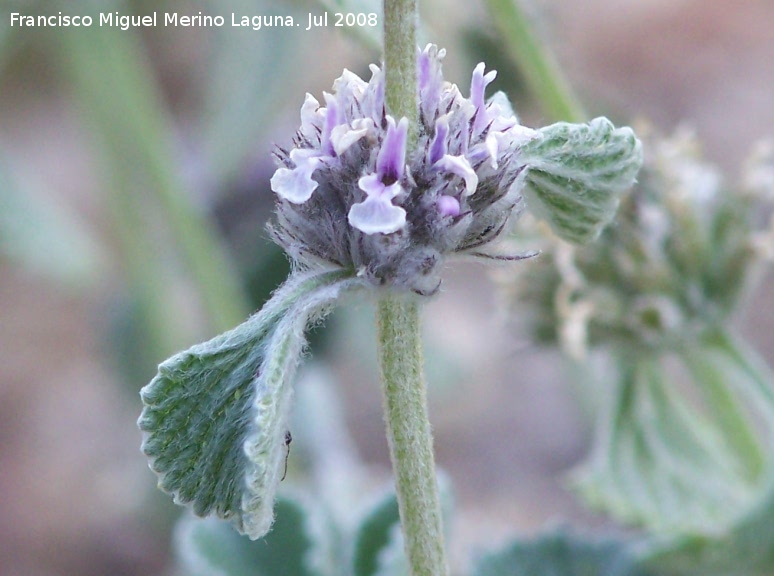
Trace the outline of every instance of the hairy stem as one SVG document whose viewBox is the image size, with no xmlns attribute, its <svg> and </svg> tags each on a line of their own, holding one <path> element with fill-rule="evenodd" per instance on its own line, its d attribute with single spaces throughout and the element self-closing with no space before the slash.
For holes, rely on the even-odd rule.
<svg viewBox="0 0 774 576">
<path fill-rule="evenodd" d="M 387 293 L 379 300 L 377 318 L 380 370 L 386 428 L 394 474 L 406 554 L 412 576 L 442 576 L 447 574 L 443 538 L 441 513 L 434 459 L 432 436 L 428 415 L 420 332 L 420 313 L 418 300 L 410 297 Z M 416 145 L 418 117 L 416 33 L 418 16 L 416 0 L 384 0 L 384 41 L 385 99 L 388 112 L 396 118 L 406 117 L 409 121 L 408 151 Z"/>
<path fill-rule="evenodd" d="M 417 92 L 417 47 L 416 34 L 418 15 L 416 0 L 384 0 L 384 38 L 385 98 L 388 111 L 397 120 L 405 116 L 409 121 L 409 130 L 408 149 L 412 150 L 416 142 L 418 115 Z"/>
<path fill-rule="evenodd" d="M 420 333 L 419 304 L 414 298 L 388 295 L 379 302 L 377 317 L 380 367 L 386 427 L 395 480 L 406 552 L 412 576 L 441 576 L 447 573 L 443 541 L 442 522 L 433 451 L 432 435 L 428 415 Z"/>
</svg>

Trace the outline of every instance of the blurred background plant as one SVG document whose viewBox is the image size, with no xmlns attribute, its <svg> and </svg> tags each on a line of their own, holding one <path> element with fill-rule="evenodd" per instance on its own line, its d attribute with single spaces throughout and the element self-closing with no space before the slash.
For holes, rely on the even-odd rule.
<svg viewBox="0 0 774 576">
<path fill-rule="evenodd" d="M 345 66 L 367 77 L 367 64 L 380 56 L 370 30 L 208 29 L 10 29 L 10 11 L 34 14 L 161 11 L 298 15 L 323 10 L 321 3 L 230 0 L 224 3 L 183 1 L 0 2 L 0 252 L 0 423 L 0 570 L 4 574 L 161 574 L 168 564 L 171 528 L 177 511 L 156 489 L 138 447 L 136 391 L 153 376 L 155 364 L 173 352 L 243 320 L 287 273 L 286 262 L 263 232 L 272 207 L 270 147 L 297 124 L 297 110 L 305 91 L 320 95 Z M 579 461 L 592 434 L 578 406 L 585 388 L 569 389 L 552 351 L 535 348 L 497 322 L 492 286 L 481 282 L 480 268 L 456 265 L 447 277 L 445 292 L 428 308 L 427 331 L 431 405 L 439 463 L 454 481 L 457 502 L 451 553 L 456 567 L 467 563 L 470 546 L 492 550 L 512 531 L 532 534 L 556 515 L 578 526 L 608 526 L 602 518 L 588 514 L 563 491 L 561 473 Z M 741 163 L 743 151 L 774 127 L 771 99 L 772 6 L 751 0 L 730 6 L 689 0 L 661 4 L 597 0 L 591 5 L 548 1 L 529 7 L 589 109 L 619 118 L 648 117 L 659 127 L 691 119 L 710 159 L 728 171 Z M 342 404 L 355 444 L 343 430 L 328 435 L 300 431 L 331 410 L 296 417 L 288 486 L 311 475 L 317 442 L 325 437 L 326 485 L 332 490 L 356 481 L 374 500 L 389 480 L 371 341 L 372 312 L 366 302 L 336 314 L 313 342 L 312 352 L 334 369 Z M 728 434 L 726 417 L 715 433 L 747 446 L 722 445 L 722 451 L 678 443 L 667 447 L 699 455 L 706 467 L 728 462 L 721 485 L 738 505 L 712 509 L 714 516 L 669 517 L 669 507 L 653 513 L 629 494 L 656 498 L 658 486 L 631 486 L 593 460 L 581 484 L 591 501 L 626 520 L 681 534 L 708 525 L 742 543 L 765 544 L 768 442 L 764 419 L 757 415 L 748 435 Z M 481 59 L 500 71 L 496 88 L 508 91 L 525 125 L 540 124 L 577 111 L 535 99 L 525 87 L 542 73 L 528 70 L 508 46 L 499 4 L 426 2 L 421 7 L 427 37 L 448 48 L 447 76 L 464 86 L 466 71 Z M 727 271 L 749 255 L 733 235 L 716 260 L 714 248 L 697 261 L 685 259 L 685 273 L 702 269 L 701 284 L 729 297 L 717 311 L 720 326 L 727 327 L 744 275 Z M 734 332 L 755 341 L 763 358 L 773 361 L 771 290 L 764 285 L 748 304 L 755 313 Z M 663 541 L 661 563 L 688 570 L 702 550 L 717 549 L 717 530 L 689 536 L 678 554 L 673 540 Z M 663 404 L 654 374 L 662 367 L 645 360 L 629 382 L 645 381 L 653 411 L 642 415 L 629 404 L 617 404 L 634 421 L 651 425 Z M 719 355 L 709 348 L 696 352 L 690 374 L 740 372 L 734 349 Z M 660 298 L 650 309 L 624 299 L 645 322 L 671 318 L 672 308 Z M 712 234 L 752 209 L 744 204 L 720 204 Z M 558 556 L 576 546 L 571 536 L 559 534 L 533 548 Z M 374 12 L 369 2 L 328 2 L 330 11 Z M 342 507 L 345 527 L 358 504 L 320 492 L 322 501 Z M 745 362 L 759 372 L 741 381 L 756 387 L 765 368 L 744 349 Z M 509 551 L 482 563 L 481 574 L 495 574 Z M 600 500 L 602 478 L 614 482 L 609 501 Z M 742 513 L 757 503 L 757 524 Z M 602 542 L 585 549 L 590 556 L 609 545 Z M 324 334 L 333 330 L 341 337 L 326 344 Z M 627 441 L 641 450 L 633 427 Z M 768 410 L 761 401 L 742 410 Z M 739 281 L 727 286 L 717 272 Z M 696 302 L 688 291 L 680 301 Z"/>
<path fill-rule="evenodd" d="M 657 552 L 642 552 L 668 564 L 682 556 L 679 573 L 766 573 L 772 542 L 765 529 L 755 531 L 752 541 L 741 543 L 740 527 L 760 523 L 769 504 L 774 460 L 771 447 L 774 419 L 773 374 L 732 324 L 774 247 L 770 220 L 774 170 L 771 147 L 759 145 L 736 186 L 723 181 L 716 168 L 703 160 L 697 139 L 683 128 L 669 138 L 649 137 L 645 142 L 650 155 L 634 189 L 621 203 L 616 224 L 607 228 L 596 244 L 576 249 L 558 240 L 527 273 L 503 277 L 503 284 L 518 309 L 529 315 L 535 340 L 561 348 L 585 377 L 578 379 L 595 425 L 591 456 L 574 474 L 574 486 L 588 504 L 672 542 Z M 701 549 L 736 539 L 736 553 L 707 555 Z"/>
</svg>

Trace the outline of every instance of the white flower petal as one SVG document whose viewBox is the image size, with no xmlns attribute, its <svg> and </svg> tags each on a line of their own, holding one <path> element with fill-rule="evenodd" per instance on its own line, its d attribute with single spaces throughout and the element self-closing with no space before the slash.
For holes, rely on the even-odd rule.
<svg viewBox="0 0 774 576">
<path fill-rule="evenodd" d="M 337 126 L 332 130 L 331 139 L 335 152 L 337 156 L 342 154 L 355 143 L 367 134 L 369 130 L 373 128 L 374 124 L 370 118 L 356 120 L 350 125 L 344 124 Z"/>
<path fill-rule="evenodd" d="M 472 195 L 476 190 L 478 183 L 478 177 L 466 158 L 462 156 L 454 156 L 446 154 L 442 157 L 434 166 L 452 173 L 464 179 L 467 196 Z"/>
<path fill-rule="evenodd" d="M 277 169 L 270 181 L 271 188 L 278 196 L 292 203 L 299 204 L 306 202 L 318 186 L 317 182 L 312 179 L 312 175 L 321 161 L 319 157 L 309 155 L 315 151 L 300 149 L 294 149 L 290 155 L 291 160 L 296 163 L 296 167 L 292 169 L 284 167 Z"/>
<path fill-rule="evenodd" d="M 403 228 L 406 222 L 406 213 L 403 208 L 392 205 L 388 196 L 369 196 L 366 200 L 351 207 L 347 217 L 350 225 L 367 234 L 381 233 L 386 234 L 393 233 Z"/>
<path fill-rule="evenodd" d="M 501 135 L 495 132 L 490 132 L 487 136 L 485 140 L 485 146 L 490 158 L 490 164 L 493 169 L 497 169 L 498 165 L 497 158 L 499 150 L 499 138 L 497 137 Z"/>
<path fill-rule="evenodd" d="M 301 124 L 300 131 L 305 137 L 311 140 L 318 134 L 324 123 L 325 113 L 320 107 L 318 100 L 314 98 L 311 94 L 307 93 L 300 112 Z"/>
</svg>

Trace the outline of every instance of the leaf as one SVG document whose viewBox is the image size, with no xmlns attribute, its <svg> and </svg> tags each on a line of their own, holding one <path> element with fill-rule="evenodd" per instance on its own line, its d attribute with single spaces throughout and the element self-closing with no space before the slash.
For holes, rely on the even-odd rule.
<svg viewBox="0 0 774 576">
<path fill-rule="evenodd" d="M 538 575 L 563 576 L 648 576 L 645 571 L 635 566 L 629 543 L 614 539 L 581 539 L 574 535 L 563 531 L 552 534 L 544 535 L 534 540 L 528 541 L 517 540 L 497 552 L 487 554 L 479 559 L 472 572 L 473 576 L 534 576 Z"/>
<path fill-rule="evenodd" d="M 390 492 L 380 499 L 364 516 L 355 535 L 353 560 L 354 576 L 372 576 L 378 571 L 378 560 L 379 552 L 390 544 L 392 529 L 400 523 L 398 505 L 394 492 Z"/>
<path fill-rule="evenodd" d="M 560 237 L 574 243 L 583 243 L 595 239 L 602 229 L 613 217 L 621 194 L 632 186 L 642 162 L 641 144 L 629 127 L 616 129 L 607 118 L 598 118 L 586 124 L 557 123 L 539 130 L 540 136 L 525 144 L 521 150 L 522 159 L 528 166 L 524 192 L 527 204 L 538 216 L 546 220 Z"/>
<path fill-rule="evenodd" d="M 145 406 L 138 425 L 146 434 L 142 447 L 159 479 L 159 486 L 174 496 L 176 503 L 191 505 L 195 514 L 202 516 L 216 515 L 232 521 L 238 530 L 254 539 L 263 536 L 271 527 L 274 495 L 283 470 L 287 424 L 292 377 L 305 344 L 304 329 L 311 322 L 324 316 L 330 306 L 342 291 L 361 282 L 342 270 L 294 274 L 275 294 L 260 312 L 229 332 L 177 354 L 161 364 L 157 375 L 140 393 Z"/>
<path fill-rule="evenodd" d="M 183 516 L 176 526 L 174 537 L 174 544 L 181 573 L 193 576 L 313 576 L 322 574 L 310 566 L 310 561 L 320 544 L 315 538 L 319 535 L 312 528 L 310 518 L 314 513 L 298 501 L 282 497 L 276 502 L 276 519 L 272 531 L 260 542 L 254 542 L 245 536 L 237 534 L 228 523 L 214 519 L 201 520 L 189 515 Z"/>
<path fill-rule="evenodd" d="M 389 491 L 376 501 L 364 514 L 354 536 L 354 546 L 352 562 L 354 576 L 382 576 L 408 574 L 408 568 L 404 553 L 398 505 L 394 491 Z M 439 495 L 445 527 L 450 527 L 453 508 L 453 500 L 451 484 L 445 475 L 438 474 Z"/>
<path fill-rule="evenodd" d="M 290 85 L 296 75 L 286 73 L 299 60 L 303 44 L 299 42 L 297 36 L 284 28 L 266 28 L 257 33 L 252 30 L 236 30 L 231 27 L 213 30 L 213 48 L 203 88 L 204 92 L 201 137 L 205 157 L 213 174 L 209 175 L 214 185 L 219 186 L 229 181 L 253 151 L 255 143 L 261 133 L 266 133 L 273 114 L 286 95 L 294 93 Z M 237 14 L 264 14 L 272 11 L 272 3 L 267 0 L 237 0 L 229 3 L 229 11 Z M 284 14 L 298 17 L 301 10 L 286 3 Z M 223 3 L 211 0 L 208 4 L 213 13 L 218 13 Z"/>
<path fill-rule="evenodd" d="M 83 288 L 98 277 L 100 268 L 107 258 L 98 241 L 79 216 L 53 194 L 45 196 L 38 195 L 35 183 L 28 178 L 13 178 L 3 162 L 0 166 L 0 253 L 16 261 L 22 266 L 74 288 Z"/>
<path fill-rule="evenodd" d="M 224 330 L 242 319 L 249 307 L 233 269 L 231 259 L 213 223 L 194 202 L 178 161 L 173 135 L 178 132 L 149 63 L 151 59 L 137 29 L 124 31 L 114 27 L 97 25 L 74 32 L 65 28 L 56 28 L 63 73 L 72 88 L 84 120 L 93 131 L 101 165 L 108 180 L 104 185 L 114 218 L 112 223 L 122 245 L 130 278 L 137 282 L 139 290 L 153 289 L 145 299 L 159 318 L 171 307 L 165 305 L 166 287 L 157 279 L 171 273 L 163 256 L 179 259 L 195 285 L 208 320 L 219 330 Z M 130 12 L 126 2 L 118 0 L 78 0 L 76 13 Z M 160 343 L 166 347 L 177 340 L 174 328 L 166 328 L 171 333 L 160 338 Z M 153 332 L 162 334 L 154 325 Z"/>
<path fill-rule="evenodd" d="M 772 378 L 747 347 L 721 332 L 705 335 L 696 345 L 681 347 L 679 354 L 622 358 L 619 381 L 604 393 L 613 400 L 596 416 L 598 424 L 595 451 L 587 464 L 576 473 L 576 487 L 591 506 L 604 510 L 621 520 L 641 525 L 659 535 L 704 537 L 730 533 L 751 514 L 771 481 L 772 461 L 771 442 L 774 437 L 774 397 L 770 389 Z M 677 378 L 681 373 L 666 368 L 683 368 L 685 378 Z"/>
<path fill-rule="evenodd" d="M 714 414 L 719 429 L 723 431 L 730 445 L 730 449 L 740 464 L 756 462 L 755 453 L 738 441 L 747 434 L 738 428 L 738 415 L 746 417 L 748 426 L 752 426 L 759 433 L 754 440 L 765 443 L 766 448 L 753 492 L 745 501 L 733 510 L 733 514 L 703 531 L 673 535 L 657 535 L 641 555 L 643 564 L 656 570 L 659 574 L 679 576 L 726 576 L 730 574 L 749 576 L 767 576 L 774 573 L 774 471 L 771 448 L 774 443 L 774 393 L 771 386 L 774 376 L 761 358 L 741 340 L 728 333 L 719 332 L 704 338 L 703 360 L 707 362 L 706 370 L 725 385 L 727 393 L 711 400 L 723 402 L 721 414 Z M 728 409 L 735 409 L 730 415 Z"/>
</svg>

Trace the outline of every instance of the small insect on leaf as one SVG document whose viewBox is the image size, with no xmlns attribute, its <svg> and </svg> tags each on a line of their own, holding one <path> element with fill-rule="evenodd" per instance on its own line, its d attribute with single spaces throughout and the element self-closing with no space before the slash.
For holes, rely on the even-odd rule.
<svg viewBox="0 0 774 576">
<path fill-rule="evenodd" d="M 288 429 L 285 434 L 284 443 L 285 443 L 286 451 L 283 476 L 279 481 L 284 481 L 287 474 L 288 462 L 289 455 L 290 451 L 290 445 L 292 441 L 292 437 L 291 433 Z"/>
<path fill-rule="evenodd" d="M 274 519 L 274 500 L 287 439 L 284 443 L 294 372 L 302 357 L 305 345 L 304 330 L 327 314 L 341 293 L 363 283 L 347 270 L 316 270 L 296 273 L 278 289 L 263 308 L 234 329 L 179 353 L 162 363 L 156 376 L 140 393 L 145 407 L 137 424 L 144 433 L 143 449 L 159 479 L 160 487 L 174 496 L 176 502 L 191 506 L 195 514 L 204 517 L 212 515 L 231 520 L 238 530 L 253 539 L 261 538 L 269 531 Z"/>
</svg>

